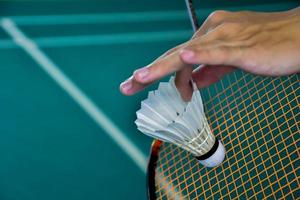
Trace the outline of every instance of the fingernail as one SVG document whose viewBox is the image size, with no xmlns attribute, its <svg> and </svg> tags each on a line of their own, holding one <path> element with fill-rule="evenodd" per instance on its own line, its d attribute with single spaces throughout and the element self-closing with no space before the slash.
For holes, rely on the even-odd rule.
<svg viewBox="0 0 300 200">
<path fill-rule="evenodd" d="M 132 83 L 129 79 L 129 81 L 126 81 L 121 84 L 121 87 L 122 91 L 126 91 L 125 92 L 130 90 L 132 87 Z"/>
<path fill-rule="evenodd" d="M 194 58 L 195 54 L 193 51 L 184 49 L 183 51 L 182 49 L 180 53 L 182 58 L 186 60 L 190 60 L 190 59 Z"/>
<path fill-rule="evenodd" d="M 148 68 L 149 67 L 146 67 L 142 68 L 136 71 L 136 73 L 139 79 L 145 79 L 148 75 L 150 71 Z"/>
</svg>

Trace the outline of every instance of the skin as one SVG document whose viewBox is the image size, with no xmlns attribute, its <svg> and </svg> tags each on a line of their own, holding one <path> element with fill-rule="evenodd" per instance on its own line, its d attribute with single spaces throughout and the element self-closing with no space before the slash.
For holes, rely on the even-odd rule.
<svg viewBox="0 0 300 200">
<path fill-rule="evenodd" d="M 199 88 L 206 87 L 218 81 L 225 75 L 238 68 L 253 74 L 268 76 L 281 76 L 288 75 L 300 72 L 300 6 L 298 8 L 284 12 L 267 13 L 243 11 L 239 12 L 216 11 L 210 15 L 190 40 L 168 51 L 150 64 L 134 71 L 132 76 L 125 81 L 120 86 L 120 91 L 125 95 L 132 95 L 142 90 L 149 85 L 158 80 L 172 73 L 176 72 L 176 76 L 175 83 L 183 99 L 187 101 L 191 98 L 192 91 L 190 83 L 191 77 L 196 83 Z M 199 66 L 194 70 L 195 65 Z"/>
</svg>

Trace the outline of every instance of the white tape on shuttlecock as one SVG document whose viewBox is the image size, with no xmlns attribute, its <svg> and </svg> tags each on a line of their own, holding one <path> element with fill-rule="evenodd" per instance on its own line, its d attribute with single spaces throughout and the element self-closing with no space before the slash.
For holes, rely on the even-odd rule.
<svg viewBox="0 0 300 200">
<path fill-rule="evenodd" d="M 141 102 L 141 109 L 137 113 L 137 119 L 135 122 L 140 131 L 149 136 L 166 142 L 172 143 L 192 153 L 199 161 L 202 165 L 209 167 L 213 167 L 221 164 L 225 156 L 225 149 L 221 142 L 216 139 L 212 132 L 205 116 L 201 95 L 194 82 L 192 82 L 194 90 L 191 100 L 188 102 L 183 101 L 175 85 L 174 77 L 171 77 L 170 81 L 160 83 L 158 89 L 154 91 L 149 91 L 148 98 Z"/>
</svg>

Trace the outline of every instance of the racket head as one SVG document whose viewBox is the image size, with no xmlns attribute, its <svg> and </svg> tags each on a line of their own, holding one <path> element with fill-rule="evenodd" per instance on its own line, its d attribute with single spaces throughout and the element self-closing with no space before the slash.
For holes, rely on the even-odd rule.
<svg viewBox="0 0 300 200">
<path fill-rule="evenodd" d="M 201 91 L 205 103 L 204 105 L 208 121 L 214 133 L 223 143 L 227 152 L 225 160 L 221 166 L 214 168 L 206 168 L 200 165 L 196 159 L 189 153 L 172 144 L 156 141 L 153 144 L 148 170 L 148 183 L 149 199 L 235 199 L 295 199 L 300 198 L 300 156 L 299 152 L 300 140 L 300 74 L 278 78 L 253 76 L 240 71 L 232 74 L 218 83 Z"/>
</svg>

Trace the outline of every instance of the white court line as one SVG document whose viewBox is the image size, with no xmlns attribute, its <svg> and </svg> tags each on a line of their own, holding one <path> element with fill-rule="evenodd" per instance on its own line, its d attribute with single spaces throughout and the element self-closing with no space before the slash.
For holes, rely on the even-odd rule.
<svg viewBox="0 0 300 200">
<path fill-rule="evenodd" d="M 12 20 L 8 18 L 1 19 L 1 25 L 6 32 L 11 36 L 17 45 L 18 45 L 31 56 L 48 75 L 73 98 L 74 101 L 78 103 L 83 110 L 105 131 L 134 162 L 139 168 L 142 172 L 146 173 L 147 158 L 138 147 L 133 144 L 130 140 L 95 104 L 87 95 L 76 86 L 74 82 L 68 78 L 50 58 L 46 54 L 42 52 L 36 44 L 30 39 L 16 26 Z"/>
</svg>

